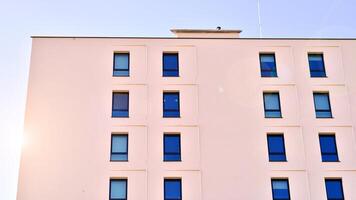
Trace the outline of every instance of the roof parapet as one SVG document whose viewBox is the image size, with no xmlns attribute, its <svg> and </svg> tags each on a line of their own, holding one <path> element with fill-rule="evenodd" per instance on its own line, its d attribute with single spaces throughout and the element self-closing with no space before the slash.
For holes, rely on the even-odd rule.
<svg viewBox="0 0 356 200">
<path fill-rule="evenodd" d="M 239 38 L 242 31 L 241 30 L 233 29 L 221 29 L 221 27 L 217 27 L 217 29 L 171 29 L 170 31 L 174 34 L 179 38 Z"/>
</svg>

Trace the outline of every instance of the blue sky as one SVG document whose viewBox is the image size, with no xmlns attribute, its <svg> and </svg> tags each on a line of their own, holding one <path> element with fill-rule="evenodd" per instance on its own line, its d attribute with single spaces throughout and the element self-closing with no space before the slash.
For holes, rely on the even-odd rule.
<svg viewBox="0 0 356 200">
<path fill-rule="evenodd" d="M 121 0 L 103 0 L 97 1 L 85 0 L 60 0 L 56 1 L 46 0 L 0 0 L 0 114 L 0 199 L 9 200 L 15 199 L 19 156 L 20 137 L 22 133 L 31 45 L 30 35 L 85 35 L 108 36 L 171 36 L 169 28 L 214 28 L 218 26 L 225 28 L 237 28 L 243 30 L 242 37 L 258 37 L 257 0 L 212 0 L 199 1 L 189 0 L 171 1 L 153 0 L 149 1 Z M 263 37 L 351 37 L 356 38 L 356 0 L 261 0 L 261 13 L 263 33 Z"/>
</svg>

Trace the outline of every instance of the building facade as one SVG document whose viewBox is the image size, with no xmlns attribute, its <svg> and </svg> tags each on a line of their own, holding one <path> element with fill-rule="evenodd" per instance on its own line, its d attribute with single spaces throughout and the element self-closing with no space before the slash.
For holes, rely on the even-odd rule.
<svg viewBox="0 0 356 200">
<path fill-rule="evenodd" d="M 24 200 L 164 200 L 262 200 L 282 199 L 309 200 L 356 199 L 356 39 L 275 39 L 239 38 L 239 30 L 201 30 L 175 29 L 176 37 L 159 38 L 143 37 L 33 37 L 25 126 L 26 143 L 22 151 L 17 200 Z"/>
</svg>

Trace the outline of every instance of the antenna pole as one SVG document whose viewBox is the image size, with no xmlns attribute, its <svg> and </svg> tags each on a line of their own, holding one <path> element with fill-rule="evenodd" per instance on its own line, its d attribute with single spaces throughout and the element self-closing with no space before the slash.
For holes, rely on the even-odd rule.
<svg viewBox="0 0 356 200">
<path fill-rule="evenodd" d="M 260 6 L 260 0 L 257 0 L 258 14 L 259 28 L 259 37 L 262 38 L 262 26 L 261 21 Z"/>
</svg>

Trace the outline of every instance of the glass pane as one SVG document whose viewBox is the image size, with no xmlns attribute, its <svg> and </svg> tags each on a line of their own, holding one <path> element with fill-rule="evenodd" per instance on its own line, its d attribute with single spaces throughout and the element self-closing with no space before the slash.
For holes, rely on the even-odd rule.
<svg viewBox="0 0 356 200">
<path fill-rule="evenodd" d="M 336 154 L 323 154 L 322 157 L 322 161 L 325 162 L 337 162 L 338 160 L 338 155 Z"/>
<path fill-rule="evenodd" d="M 261 54 L 260 57 L 262 63 L 275 63 L 275 58 L 273 54 Z"/>
<path fill-rule="evenodd" d="M 309 65 L 311 74 L 311 77 L 324 77 L 326 76 L 325 72 L 325 68 L 324 64 L 323 55 L 321 54 L 309 54 L 308 57 L 309 61 Z"/>
<path fill-rule="evenodd" d="M 115 54 L 114 63 L 114 69 L 127 70 L 129 69 L 129 54 L 125 53 L 117 53 Z"/>
<path fill-rule="evenodd" d="M 111 183 L 111 189 L 110 198 L 126 199 L 126 180 L 112 180 Z"/>
<path fill-rule="evenodd" d="M 178 54 L 163 54 L 163 69 L 166 70 L 178 70 Z"/>
<path fill-rule="evenodd" d="M 261 65 L 262 76 L 265 75 L 276 75 L 276 69 L 275 56 L 272 54 L 263 54 L 265 55 L 260 55 L 260 59 Z M 273 72 L 271 73 L 263 73 L 265 72 Z"/>
<path fill-rule="evenodd" d="M 323 153 L 336 153 L 335 137 L 333 136 L 320 136 L 320 139 L 321 149 Z"/>
<path fill-rule="evenodd" d="M 316 62 L 322 62 L 323 58 L 322 54 L 310 54 L 308 55 L 309 61 Z"/>
<path fill-rule="evenodd" d="M 164 161 L 180 161 L 181 159 L 181 155 L 179 154 L 165 154 L 164 157 Z"/>
<path fill-rule="evenodd" d="M 273 189 L 283 189 L 287 190 L 288 189 L 288 185 L 287 181 L 283 180 L 275 180 L 271 183 L 273 183 Z"/>
<path fill-rule="evenodd" d="M 326 75 L 325 71 L 311 71 L 311 77 L 326 77 Z"/>
<path fill-rule="evenodd" d="M 316 113 L 316 117 L 319 118 L 331 118 L 332 116 L 331 112 L 330 111 L 326 112 L 318 111 Z"/>
<path fill-rule="evenodd" d="M 281 112 L 279 111 L 265 111 L 265 117 L 268 118 L 280 118 L 281 116 Z"/>
<path fill-rule="evenodd" d="M 264 101 L 266 110 L 278 110 L 280 109 L 279 104 L 279 95 L 275 93 L 269 93 L 271 94 L 266 93 L 265 95 L 264 93 Z"/>
<path fill-rule="evenodd" d="M 283 180 L 277 180 L 279 181 L 274 181 L 272 182 L 273 192 L 273 198 L 276 199 L 289 199 L 289 195 L 288 182 Z"/>
<path fill-rule="evenodd" d="M 121 135 L 123 136 L 116 135 L 112 137 L 112 152 L 115 153 L 127 153 L 127 136 Z"/>
<path fill-rule="evenodd" d="M 128 93 L 114 93 L 113 104 L 113 109 L 116 110 L 128 110 L 129 97 Z"/>
<path fill-rule="evenodd" d="M 179 94 L 177 93 L 165 93 L 164 96 L 164 109 L 167 110 L 178 110 L 179 108 Z"/>
<path fill-rule="evenodd" d="M 167 135 L 165 136 L 164 137 L 164 145 L 165 145 L 164 147 L 165 153 L 180 153 L 180 138 L 179 136 Z"/>
<path fill-rule="evenodd" d="M 115 117 L 128 117 L 128 111 L 112 111 L 112 116 Z"/>
<path fill-rule="evenodd" d="M 111 161 L 127 161 L 128 159 L 128 155 L 126 154 L 111 154 Z"/>
<path fill-rule="evenodd" d="M 283 153 L 284 155 L 284 141 L 283 136 L 279 136 L 275 135 L 276 136 L 268 136 L 268 142 L 269 152 L 272 153 Z"/>
<path fill-rule="evenodd" d="M 169 70 L 164 70 L 163 72 L 163 76 L 166 77 L 178 77 L 179 75 L 179 74 L 178 70 L 171 70 L 167 71 Z"/>
<path fill-rule="evenodd" d="M 181 181 L 179 180 L 165 180 L 165 184 L 164 189 L 165 189 L 164 196 L 165 194 L 165 199 L 181 199 Z"/>
<path fill-rule="evenodd" d="M 328 94 L 314 94 L 314 98 L 316 110 L 330 110 L 329 103 L 329 99 Z"/>
<path fill-rule="evenodd" d="M 285 154 L 270 154 L 269 157 L 269 161 L 286 161 L 286 157 Z"/>
<path fill-rule="evenodd" d="M 344 199 L 343 195 L 343 191 L 342 184 L 341 180 L 326 180 L 326 185 L 327 195 L 328 199 L 335 199 L 339 200 L 340 199 Z"/>
<path fill-rule="evenodd" d="M 113 75 L 116 76 L 129 76 L 129 71 L 127 70 L 123 70 L 117 71 L 117 70 L 113 72 Z"/>
<path fill-rule="evenodd" d="M 277 72 L 275 71 L 261 71 L 261 76 L 264 77 L 277 77 Z"/>
</svg>

